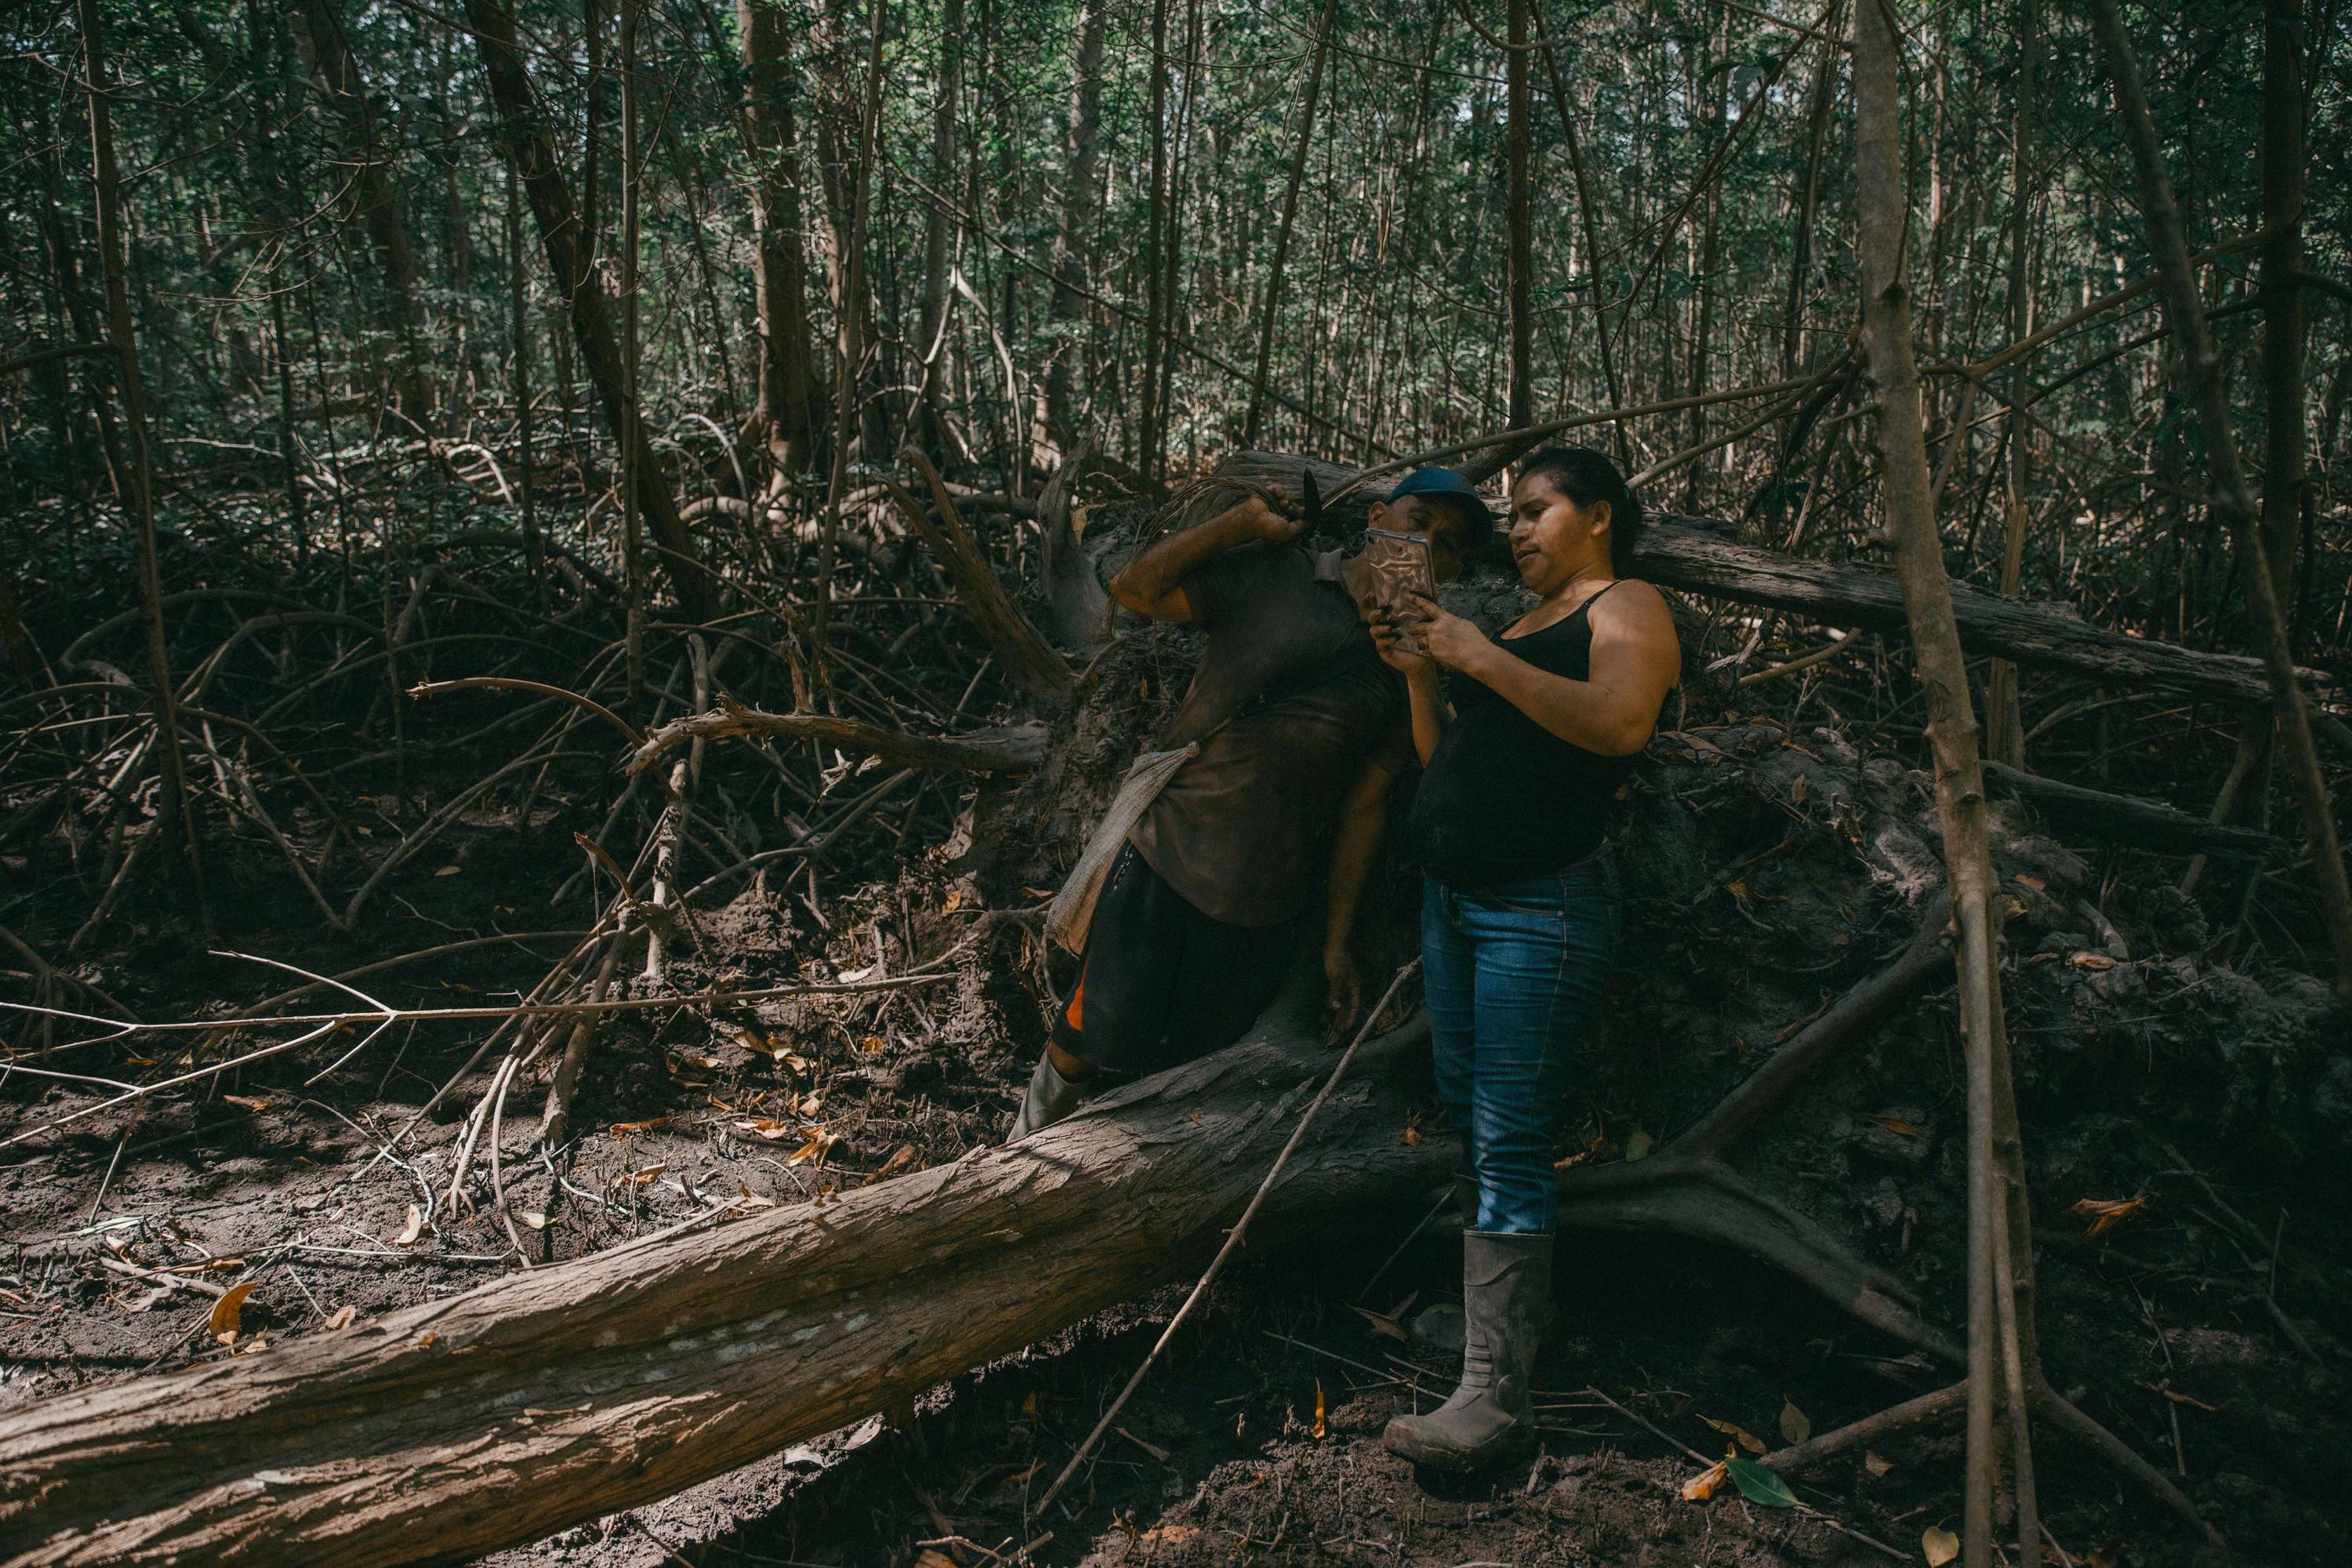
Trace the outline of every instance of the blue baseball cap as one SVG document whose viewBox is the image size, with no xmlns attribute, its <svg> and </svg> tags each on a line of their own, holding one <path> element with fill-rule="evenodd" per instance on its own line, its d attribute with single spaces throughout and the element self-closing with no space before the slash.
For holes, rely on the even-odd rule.
<svg viewBox="0 0 2352 1568">
<path fill-rule="evenodd" d="M 1486 499 L 1464 474 L 1453 468 L 1431 466 L 1412 470 L 1396 484 L 1386 498 L 1391 503 L 1412 495 L 1450 498 L 1467 525 L 1465 551 L 1475 550 L 1491 537 L 1494 521 Z"/>
</svg>

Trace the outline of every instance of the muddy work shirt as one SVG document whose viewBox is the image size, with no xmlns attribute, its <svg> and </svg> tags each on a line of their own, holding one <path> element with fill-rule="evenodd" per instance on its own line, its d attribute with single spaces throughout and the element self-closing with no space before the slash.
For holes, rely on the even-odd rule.
<svg viewBox="0 0 2352 1568">
<path fill-rule="evenodd" d="M 1176 773 L 1129 836 L 1152 869 L 1204 915 L 1233 925 L 1267 928 L 1296 918 L 1315 900 L 1347 794 L 1371 764 L 1395 777 L 1411 759 L 1410 716 L 1402 679 L 1381 663 L 1350 597 L 1337 577 L 1337 556 L 1314 557 L 1296 545 L 1253 542 L 1212 556 L 1181 584 L 1207 642 L 1193 679 L 1161 743 L 1171 750 L 1204 737 L 1202 752 Z"/>
</svg>

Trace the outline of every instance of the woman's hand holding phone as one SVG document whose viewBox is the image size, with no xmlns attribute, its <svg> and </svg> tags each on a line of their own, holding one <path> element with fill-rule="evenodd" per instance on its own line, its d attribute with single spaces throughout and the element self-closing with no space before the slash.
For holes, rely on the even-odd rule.
<svg viewBox="0 0 2352 1568">
<path fill-rule="evenodd" d="M 1416 593 L 1410 596 L 1411 613 L 1418 616 L 1415 626 L 1416 640 L 1429 658 L 1451 669 L 1465 670 L 1492 646 L 1475 624 L 1448 611 L 1427 595 Z"/>
</svg>

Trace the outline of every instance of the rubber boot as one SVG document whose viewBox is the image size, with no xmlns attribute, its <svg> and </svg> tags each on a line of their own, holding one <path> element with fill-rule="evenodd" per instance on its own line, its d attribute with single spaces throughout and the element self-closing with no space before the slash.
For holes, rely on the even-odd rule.
<svg viewBox="0 0 2352 1568">
<path fill-rule="evenodd" d="M 1087 1097 L 1080 1086 L 1064 1076 L 1054 1065 L 1050 1049 L 1041 1055 L 1006 1142 L 1012 1142 L 1072 1115 Z"/>
<path fill-rule="evenodd" d="M 1429 1415 L 1395 1416 L 1387 1426 L 1382 1441 L 1389 1450 L 1416 1464 L 1462 1473 L 1526 1454 L 1537 1438 L 1531 1400 L 1534 1364 L 1550 1293 L 1551 1236 L 1471 1231 L 1465 1237 L 1465 1299 L 1466 1338 L 1463 1383 L 1444 1404 Z"/>
</svg>

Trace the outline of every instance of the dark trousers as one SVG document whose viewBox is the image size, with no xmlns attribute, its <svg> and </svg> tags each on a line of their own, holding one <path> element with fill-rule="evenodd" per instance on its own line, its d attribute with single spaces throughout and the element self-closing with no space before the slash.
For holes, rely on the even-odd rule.
<svg viewBox="0 0 2352 1568">
<path fill-rule="evenodd" d="M 1304 917 L 1263 929 L 1231 925 L 1203 914 L 1155 872 L 1130 843 L 1114 861 L 1094 913 L 1077 984 L 1053 1023 L 1053 1043 L 1096 1072 L 1139 1077 L 1194 1059 L 1236 1041 L 1273 1000 L 1289 970 Z"/>
</svg>

